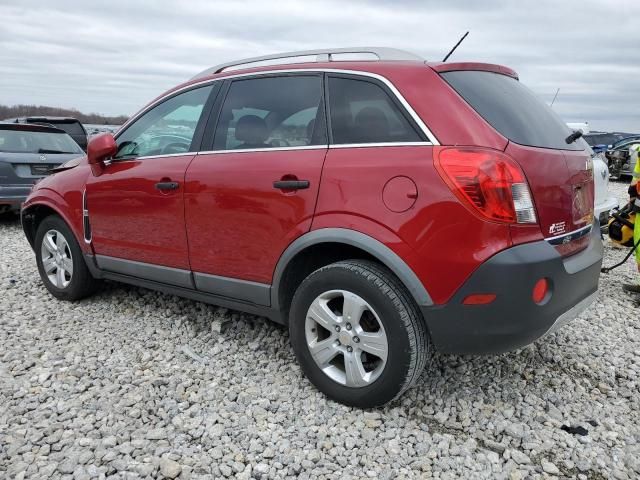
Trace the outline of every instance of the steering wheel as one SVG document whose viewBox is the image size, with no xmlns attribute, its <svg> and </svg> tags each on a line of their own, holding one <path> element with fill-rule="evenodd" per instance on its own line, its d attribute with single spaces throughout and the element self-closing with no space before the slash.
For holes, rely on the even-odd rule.
<svg viewBox="0 0 640 480">
<path fill-rule="evenodd" d="M 186 143 L 180 142 L 173 142 L 168 144 L 162 148 L 161 154 L 166 154 L 179 153 L 188 152 L 191 145 Z"/>
</svg>

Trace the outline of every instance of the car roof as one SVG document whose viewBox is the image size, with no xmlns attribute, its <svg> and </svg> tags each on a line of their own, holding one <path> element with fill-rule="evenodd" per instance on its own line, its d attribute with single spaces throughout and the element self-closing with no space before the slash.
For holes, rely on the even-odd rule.
<svg viewBox="0 0 640 480">
<path fill-rule="evenodd" d="M 39 124 L 25 123 L 0 122 L 0 130 L 26 131 L 49 133 L 56 133 L 67 134 L 64 130 L 51 126 L 43 125 Z"/>
<path fill-rule="evenodd" d="M 25 117 L 21 117 L 16 119 L 16 121 L 21 122 L 38 122 L 71 123 L 81 123 L 79 120 L 73 117 L 68 117 L 46 116 L 29 116 Z"/>
</svg>

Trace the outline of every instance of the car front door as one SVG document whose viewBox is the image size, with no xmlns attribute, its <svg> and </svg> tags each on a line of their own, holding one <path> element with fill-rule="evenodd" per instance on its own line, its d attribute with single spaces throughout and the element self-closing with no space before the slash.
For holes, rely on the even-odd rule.
<svg viewBox="0 0 640 480">
<path fill-rule="evenodd" d="M 117 138 L 118 152 L 99 174 L 89 177 L 86 186 L 86 202 L 91 230 L 91 241 L 98 266 L 110 271 L 187 287 L 192 286 L 184 219 L 184 176 L 187 167 L 195 155 L 202 131 L 201 117 L 205 117 L 215 85 L 208 85 L 177 94 L 154 106 L 128 126 Z"/>
<path fill-rule="evenodd" d="M 228 81 L 220 95 L 220 106 L 213 111 L 209 125 L 217 124 L 215 131 L 207 132 L 210 150 L 199 153 L 187 169 L 185 186 L 185 207 L 190 260 L 196 286 L 200 290 L 258 304 L 269 305 L 269 287 L 276 264 L 281 254 L 292 241 L 309 230 L 313 216 L 327 144 L 321 74 L 305 74 L 244 78 Z M 203 147 L 208 144 L 205 137 Z"/>
</svg>

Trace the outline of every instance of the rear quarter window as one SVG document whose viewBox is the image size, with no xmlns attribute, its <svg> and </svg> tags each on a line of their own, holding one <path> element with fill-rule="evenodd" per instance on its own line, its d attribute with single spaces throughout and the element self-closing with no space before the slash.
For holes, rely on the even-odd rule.
<svg viewBox="0 0 640 480">
<path fill-rule="evenodd" d="M 585 150 L 585 142 L 580 139 L 569 145 L 565 140 L 572 132 L 551 108 L 542 101 L 530 90 L 515 79 L 498 73 L 479 71 L 451 71 L 440 74 L 450 86 L 495 129 L 509 140 L 522 145 L 554 149 L 571 150 Z"/>
</svg>

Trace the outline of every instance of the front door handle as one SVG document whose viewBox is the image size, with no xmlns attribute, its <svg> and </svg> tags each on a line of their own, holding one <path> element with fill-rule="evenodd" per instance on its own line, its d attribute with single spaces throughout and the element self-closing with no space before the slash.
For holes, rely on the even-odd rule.
<svg viewBox="0 0 640 480">
<path fill-rule="evenodd" d="M 164 182 L 159 182 L 155 184 L 155 187 L 159 190 L 165 191 L 166 190 L 176 190 L 180 187 L 178 182 L 168 181 L 162 181 Z"/>
<path fill-rule="evenodd" d="M 305 189 L 309 188 L 310 184 L 309 180 L 282 180 L 273 182 L 273 187 L 277 189 L 284 190 L 294 190 Z"/>
</svg>

